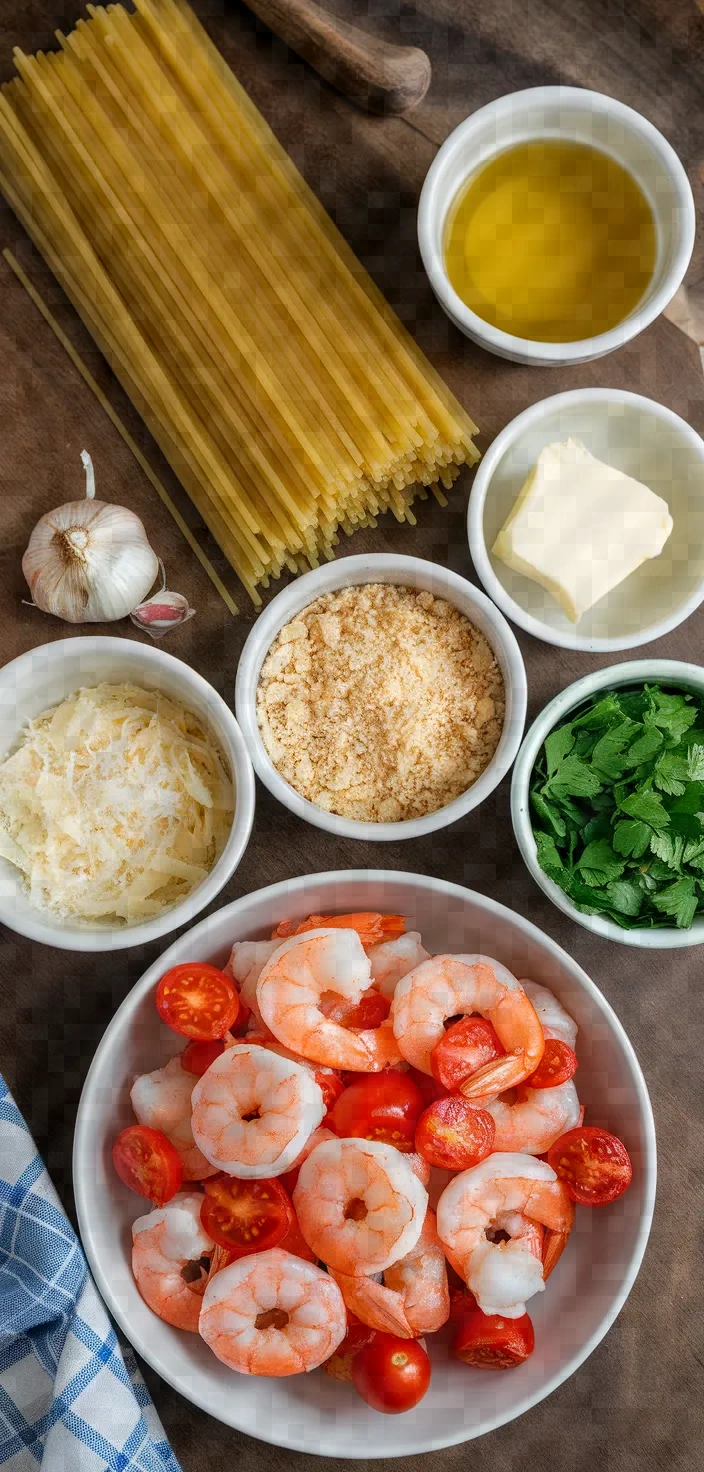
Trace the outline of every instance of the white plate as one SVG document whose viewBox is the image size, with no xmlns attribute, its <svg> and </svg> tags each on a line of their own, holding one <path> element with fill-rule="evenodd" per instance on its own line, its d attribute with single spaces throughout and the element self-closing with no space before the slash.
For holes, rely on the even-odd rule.
<svg viewBox="0 0 704 1472">
<path fill-rule="evenodd" d="M 618 1019 L 597 988 L 565 952 L 529 922 L 490 899 L 441 880 L 411 874 L 358 870 L 312 876 L 269 887 L 227 906 L 175 942 L 134 988 L 109 1025 L 86 1080 L 78 1111 L 73 1164 L 79 1225 L 89 1263 L 110 1312 L 142 1357 L 187 1399 L 223 1422 L 273 1444 L 332 1457 L 365 1458 L 412 1455 L 473 1439 L 526 1412 L 569 1377 L 599 1343 L 621 1308 L 638 1271 L 650 1230 L 656 1179 L 654 1127 L 648 1093 L 635 1053 Z M 161 1025 L 154 1006 L 155 985 L 167 966 L 197 958 L 223 964 L 233 940 L 267 935 L 279 919 L 374 908 L 406 915 L 431 950 L 478 951 L 495 956 L 520 976 L 529 974 L 553 989 L 580 1025 L 578 1083 L 589 1122 L 608 1126 L 624 1140 L 633 1159 L 634 1177 L 630 1190 L 610 1208 L 579 1210 L 571 1240 L 544 1293 L 530 1302 L 537 1343 L 532 1358 L 509 1374 L 473 1371 L 449 1357 L 445 1335 L 429 1339 L 433 1376 L 429 1392 L 416 1409 L 398 1417 L 372 1412 L 353 1390 L 319 1372 L 278 1380 L 241 1377 L 221 1364 L 198 1337 L 175 1330 L 156 1318 L 142 1301 L 129 1270 L 130 1226 L 144 1204 L 118 1182 L 111 1168 L 110 1149 L 117 1132 L 132 1120 L 127 1088 L 135 1074 L 157 1067 L 179 1048 L 179 1041 Z"/>
</svg>

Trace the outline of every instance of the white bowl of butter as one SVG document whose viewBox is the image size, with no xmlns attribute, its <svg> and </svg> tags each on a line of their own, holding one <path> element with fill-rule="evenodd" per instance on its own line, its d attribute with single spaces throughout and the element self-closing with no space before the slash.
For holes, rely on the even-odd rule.
<svg viewBox="0 0 704 1472">
<path fill-rule="evenodd" d="M 554 645 L 595 653 L 630 649 L 652 642 L 681 624 L 704 600 L 704 442 L 689 425 L 665 406 L 637 395 L 613 389 L 582 389 L 564 393 L 539 402 L 510 422 L 488 449 L 475 478 L 468 507 L 468 536 L 473 563 L 486 590 L 510 620 L 537 638 Z"/>
</svg>

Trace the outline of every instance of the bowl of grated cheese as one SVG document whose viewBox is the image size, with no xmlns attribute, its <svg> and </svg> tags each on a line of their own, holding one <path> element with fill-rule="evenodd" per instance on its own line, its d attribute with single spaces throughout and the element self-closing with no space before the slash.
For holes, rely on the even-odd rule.
<svg viewBox="0 0 704 1472">
<path fill-rule="evenodd" d="M 254 776 L 244 740 L 232 713 L 213 687 L 180 659 L 131 639 L 89 636 L 63 639 L 27 652 L 0 670 L 0 922 L 31 939 L 63 949 L 101 951 L 142 945 L 189 923 L 217 896 L 240 862 L 250 835 L 254 812 Z"/>
</svg>

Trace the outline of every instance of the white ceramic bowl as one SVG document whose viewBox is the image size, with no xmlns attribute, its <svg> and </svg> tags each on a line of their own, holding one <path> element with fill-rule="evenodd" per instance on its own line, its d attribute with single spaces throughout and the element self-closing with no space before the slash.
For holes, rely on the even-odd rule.
<svg viewBox="0 0 704 1472">
<path fill-rule="evenodd" d="M 212 687 L 188 665 L 159 649 L 130 639 L 89 635 L 69 638 L 35 648 L 0 669 L 0 758 L 14 748 L 27 722 L 82 687 L 105 681 L 115 684 L 131 682 L 148 689 L 156 689 L 193 710 L 204 719 L 228 761 L 236 790 L 235 814 L 227 845 L 207 878 L 182 901 L 155 918 L 131 926 L 81 925 L 53 918 L 30 903 L 16 868 L 0 858 L 0 922 L 31 940 L 62 949 L 91 952 L 119 950 L 153 941 L 190 922 L 214 899 L 237 868 L 247 845 L 254 816 L 254 776 L 244 740 L 232 712 Z"/>
<path fill-rule="evenodd" d="M 111 1022 L 96 1053 L 80 1100 L 74 1146 L 74 1182 L 81 1235 L 93 1274 L 113 1317 L 144 1359 L 189 1400 L 227 1424 L 274 1444 L 331 1457 L 370 1458 L 411 1455 L 470 1440 L 524 1413 L 571 1375 L 602 1339 L 624 1303 L 642 1260 L 652 1217 L 656 1175 L 654 1126 L 646 1087 L 634 1050 L 611 1007 L 590 979 L 563 950 L 528 921 L 486 897 L 438 879 L 383 871 L 350 871 L 306 877 L 278 884 L 232 903 L 177 940 L 135 986 Z M 529 1304 L 536 1331 L 536 1350 L 527 1363 L 510 1375 L 471 1371 L 447 1355 L 447 1333 L 428 1340 L 434 1370 L 430 1390 L 417 1409 L 400 1416 L 383 1416 L 369 1409 L 351 1389 L 319 1373 L 276 1380 L 241 1377 L 225 1368 L 196 1336 L 177 1331 L 154 1317 L 141 1299 L 130 1272 L 130 1226 L 144 1204 L 119 1183 L 111 1168 L 110 1147 L 119 1130 L 132 1121 L 127 1089 L 135 1074 L 152 1069 L 178 1050 L 180 1041 L 161 1024 L 154 1005 L 155 984 L 168 966 L 198 958 L 222 965 L 234 940 L 268 935 L 277 920 L 374 908 L 404 914 L 432 951 L 481 952 L 498 958 L 520 976 L 533 975 L 553 989 L 579 1024 L 579 1090 L 590 1122 L 608 1126 L 623 1138 L 634 1162 L 634 1180 L 627 1194 L 604 1210 L 579 1209 L 571 1240 L 545 1291 Z"/>
<path fill-rule="evenodd" d="M 488 598 L 470 583 L 440 565 L 407 556 L 380 554 L 345 557 L 305 574 L 279 593 L 256 621 L 242 651 L 236 679 L 236 713 L 258 776 L 277 798 L 299 817 L 335 835 L 365 840 L 386 841 L 418 837 L 449 825 L 476 808 L 497 786 L 511 766 L 519 746 L 524 727 L 527 698 L 526 673 L 519 647 L 509 625 Z M 503 731 L 495 755 L 473 786 L 448 805 L 421 818 L 392 823 L 363 822 L 328 813 L 300 795 L 277 771 L 262 742 L 256 714 L 256 694 L 262 663 L 279 630 L 318 597 L 335 590 L 365 583 L 389 583 L 427 590 L 455 605 L 484 635 L 494 650 L 502 672 L 506 697 L 506 711 Z"/>
<path fill-rule="evenodd" d="M 511 93 L 474 112 L 449 135 L 434 159 L 423 186 L 418 209 L 418 238 L 422 258 L 435 295 L 452 322 L 473 341 L 502 357 L 524 364 L 557 365 L 586 361 L 604 355 L 633 338 L 663 311 L 683 279 L 694 244 L 695 214 L 692 193 L 684 168 L 666 139 L 640 114 L 610 97 L 580 88 L 549 86 Z M 636 180 L 651 205 L 657 229 L 657 255 L 652 281 L 636 309 L 612 330 L 585 340 L 563 343 L 541 342 L 524 339 L 495 328 L 469 309 L 451 286 L 444 263 L 443 240 L 448 213 L 461 187 L 480 166 L 514 145 L 535 138 L 571 140 L 588 144 L 618 160 Z"/>
<path fill-rule="evenodd" d="M 571 684 L 547 705 L 530 727 L 515 763 L 511 788 L 511 813 L 515 837 L 525 863 L 534 880 L 557 907 L 585 928 L 602 937 L 623 944 L 649 949 L 676 949 L 704 943 L 704 919 L 696 919 L 689 929 L 666 928 L 625 930 L 608 918 L 582 913 L 540 867 L 532 828 L 529 799 L 531 774 L 540 749 L 548 734 L 574 710 L 599 691 L 650 682 L 697 691 L 700 697 L 704 694 L 704 668 L 684 662 L 656 659 L 624 662 L 595 672 Z"/>
<path fill-rule="evenodd" d="M 633 648 L 661 637 L 686 620 L 704 599 L 704 441 L 684 420 L 659 403 L 620 389 L 574 389 L 538 402 L 511 421 L 495 439 L 479 465 L 470 493 L 467 517 L 469 545 L 475 569 L 490 597 L 514 623 L 545 642 L 586 652 L 608 652 Z M 645 563 L 573 625 L 546 589 L 508 567 L 490 550 L 541 450 L 549 443 L 564 440 L 574 435 L 599 459 L 642 482 L 668 503 L 675 526 L 661 554 Z"/>
</svg>

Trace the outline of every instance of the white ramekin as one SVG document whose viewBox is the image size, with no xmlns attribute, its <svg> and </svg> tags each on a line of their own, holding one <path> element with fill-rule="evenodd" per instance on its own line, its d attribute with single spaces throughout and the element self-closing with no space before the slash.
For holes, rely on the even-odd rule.
<svg viewBox="0 0 704 1472">
<path fill-rule="evenodd" d="M 527 700 L 526 674 L 518 644 L 505 618 L 482 592 L 458 575 L 437 564 L 407 556 L 378 554 L 343 557 L 303 575 L 277 595 L 257 620 L 242 650 L 236 681 L 236 714 L 256 771 L 271 793 L 293 812 L 310 823 L 336 835 L 363 840 L 388 841 L 418 837 L 451 824 L 477 807 L 497 786 L 511 766 L 519 746 L 524 726 Z M 392 823 L 361 822 L 327 812 L 298 794 L 274 767 L 262 740 L 256 715 L 256 695 L 261 667 L 272 642 L 284 625 L 320 596 L 342 588 L 365 583 L 392 583 L 429 591 L 455 605 L 483 633 L 494 650 L 503 675 L 506 698 L 506 713 L 503 731 L 495 755 L 477 781 L 466 792 L 446 806 L 421 818 Z"/>
<path fill-rule="evenodd" d="M 694 201 L 685 170 L 671 146 L 656 128 L 636 111 L 605 95 L 580 88 L 551 86 L 516 92 L 492 102 L 471 115 L 452 132 L 438 152 L 428 172 L 419 201 L 418 236 L 421 255 L 435 295 L 453 323 L 472 340 L 497 355 L 520 363 L 558 366 L 597 358 L 628 342 L 654 320 L 668 304 L 683 279 L 693 248 L 695 228 Z M 636 309 L 622 322 L 609 331 L 587 339 L 564 343 L 538 342 L 516 337 L 487 323 L 462 302 L 449 281 L 444 262 L 443 241 L 447 214 L 462 185 L 478 167 L 509 147 L 536 138 L 566 139 L 590 144 L 619 161 L 639 183 L 654 213 L 658 244 L 654 278 Z"/>
<path fill-rule="evenodd" d="M 547 705 L 532 724 L 524 740 L 514 766 L 511 788 L 511 813 L 514 832 L 523 860 L 536 883 L 561 911 L 591 932 L 622 944 L 648 949 L 678 949 L 704 943 L 704 919 L 696 919 L 689 929 L 666 928 L 625 930 L 604 916 L 583 914 L 545 873 L 539 864 L 532 826 L 529 800 L 531 775 L 539 752 L 548 734 L 574 710 L 599 691 L 650 682 L 693 690 L 704 696 L 704 667 L 660 658 L 627 662 L 594 672 L 571 684 Z"/>
<path fill-rule="evenodd" d="M 480 463 L 472 485 L 467 514 L 468 538 L 474 567 L 486 591 L 508 618 L 535 637 L 551 644 L 588 653 L 606 653 L 635 648 L 658 639 L 685 621 L 704 600 L 704 440 L 682 419 L 661 403 L 618 389 L 574 389 L 536 403 L 512 420 L 491 444 Z M 492 546 L 542 449 L 552 442 L 562 442 L 574 435 L 599 459 L 642 482 L 668 503 L 675 526 L 661 554 L 645 563 L 584 615 L 575 626 L 556 602 L 540 585 L 513 571 L 491 553 Z"/>
<path fill-rule="evenodd" d="M 0 759 L 12 751 L 29 719 L 56 705 L 76 690 L 103 682 L 114 684 L 129 683 L 158 691 L 199 714 L 222 749 L 231 770 L 235 788 L 235 811 L 228 842 L 208 877 L 184 899 L 153 919 L 128 926 L 98 926 L 64 922 L 30 904 L 17 870 L 4 859 L 0 860 L 0 922 L 31 940 L 56 948 L 87 952 L 111 951 L 146 944 L 187 925 L 216 897 L 237 868 L 249 840 L 254 814 L 254 777 L 247 749 L 234 715 L 212 686 L 184 662 L 157 648 L 130 638 L 91 636 L 71 637 L 35 648 L 0 669 Z"/>
</svg>

